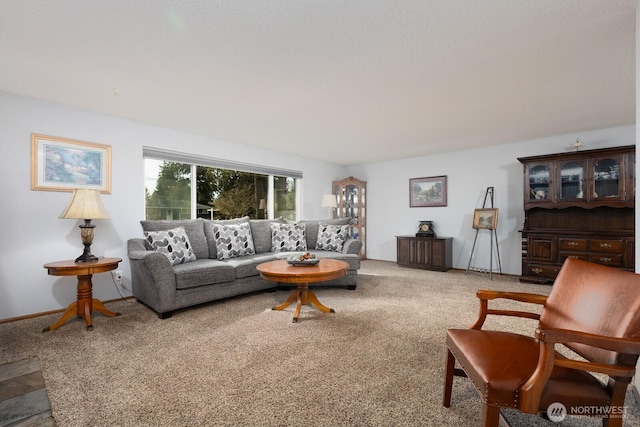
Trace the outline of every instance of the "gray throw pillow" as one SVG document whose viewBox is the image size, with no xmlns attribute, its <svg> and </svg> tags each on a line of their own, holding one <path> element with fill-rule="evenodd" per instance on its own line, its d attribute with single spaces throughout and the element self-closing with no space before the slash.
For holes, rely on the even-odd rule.
<svg viewBox="0 0 640 427">
<path fill-rule="evenodd" d="M 320 223 L 319 228 L 317 242 L 315 248 L 317 250 L 341 252 L 345 241 L 346 241 L 349 231 L 349 225 L 331 225 Z"/>
<path fill-rule="evenodd" d="M 143 231 L 164 231 L 173 229 L 179 227 L 183 227 L 191 243 L 193 252 L 198 259 L 205 259 L 210 257 L 209 249 L 204 229 L 204 220 L 199 218 L 198 219 L 188 220 L 144 220 L 140 221 Z"/>
<path fill-rule="evenodd" d="M 168 258 L 172 265 L 176 265 L 189 262 L 195 261 L 196 257 L 193 251 L 188 237 L 183 226 L 174 229 L 161 231 L 144 231 L 145 238 L 150 247 L 157 252 L 161 253 Z"/>
<path fill-rule="evenodd" d="M 238 224 L 213 224 L 213 231 L 216 241 L 217 255 L 218 260 L 222 260 L 241 256 L 254 255 L 255 251 L 249 222 Z"/>
<path fill-rule="evenodd" d="M 249 216 L 239 218 L 226 220 L 204 220 L 204 233 L 206 237 L 206 241 L 208 248 L 209 253 L 208 257 L 212 259 L 217 259 L 216 239 L 214 236 L 213 226 L 217 224 L 237 224 L 249 221 Z"/>
<path fill-rule="evenodd" d="M 306 235 L 306 228 L 305 224 L 279 224 L 273 223 L 270 225 L 271 229 L 271 239 L 272 243 L 271 252 L 307 251 Z"/>
</svg>

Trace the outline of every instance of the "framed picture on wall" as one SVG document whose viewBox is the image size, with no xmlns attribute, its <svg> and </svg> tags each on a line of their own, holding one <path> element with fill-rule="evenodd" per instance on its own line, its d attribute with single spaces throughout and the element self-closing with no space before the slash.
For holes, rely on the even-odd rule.
<svg viewBox="0 0 640 427">
<path fill-rule="evenodd" d="M 102 193 L 111 193 L 111 146 L 92 143 L 37 134 L 32 134 L 32 148 L 31 159 L 32 167 L 31 190 L 58 191 L 72 191 L 76 188 L 92 189 L 98 190 Z"/>
<path fill-rule="evenodd" d="M 436 176 L 432 177 L 412 178 L 409 183 L 410 191 L 410 207 L 424 207 L 447 206 L 447 176 Z"/>
<path fill-rule="evenodd" d="M 494 230 L 497 228 L 498 218 L 498 208 L 487 208 L 485 209 L 475 209 L 474 213 L 473 226 L 474 229 L 485 229 Z"/>
</svg>

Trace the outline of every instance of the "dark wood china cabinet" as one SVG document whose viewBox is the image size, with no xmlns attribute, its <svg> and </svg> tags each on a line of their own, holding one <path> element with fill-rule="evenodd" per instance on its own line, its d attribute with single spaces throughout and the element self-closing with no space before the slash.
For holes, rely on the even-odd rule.
<svg viewBox="0 0 640 427">
<path fill-rule="evenodd" d="M 519 158 L 524 167 L 524 202 L 525 220 L 522 232 L 522 270 L 521 281 L 540 283 L 552 283 L 566 258 L 571 257 L 633 271 L 635 266 L 635 145 Z"/>
</svg>

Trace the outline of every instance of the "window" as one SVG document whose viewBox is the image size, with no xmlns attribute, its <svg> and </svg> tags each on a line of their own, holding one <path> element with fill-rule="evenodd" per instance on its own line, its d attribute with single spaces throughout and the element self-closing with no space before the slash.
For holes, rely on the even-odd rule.
<svg viewBox="0 0 640 427">
<path fill-rule="evenodd" d="M 300 184 L 301 173 L 275 170 L 270 173 L 259 173 L 270 170 L 263 167 L 234 163 L 212 159 L 194 158 L 188 155 L 144 148 L 145 182 L 145 216 L 147 220 L 156 219 L 187 219 L 197 217 L 212 219 L 225 219 L 246 216 L 253 218 L 272 218 L 281 216 L 286 219 L 295 220 L 297 216 L 297 189 Z M 195 188 L 190 184 L 195 182 Z"/>
</svg>

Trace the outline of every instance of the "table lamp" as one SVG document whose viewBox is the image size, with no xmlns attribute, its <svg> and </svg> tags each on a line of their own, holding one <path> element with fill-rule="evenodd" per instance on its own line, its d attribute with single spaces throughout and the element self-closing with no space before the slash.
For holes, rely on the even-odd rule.
<svg viewBox="0 0 640 427">
<path fill-rule="evenodd" d="M 91 254 L 90 249 L 93 240 L 95 225 L 91 224 L 92 219 L 108 219 L 110 218 L 101 200 L 99 191 L 87 189 L 74 189 L 71 200 L 59 217 L 62 219 L 84 219 L 84 224 L 80 225 L 81 233 L 81 237 L 84 247 L 84 253 L 75 260 L 76 263 L 97 261 L 99 258 Z"/>
<path fill-rule="evenodd" d="M 322 199 L 321 206 L 329 209 L 329 216 L 330 220 L 333 217 L 332 212 L 333 214 L 333 209 L 337 208 L 336 196 L 332 194 L 325 194 Z"/>
</svg>

